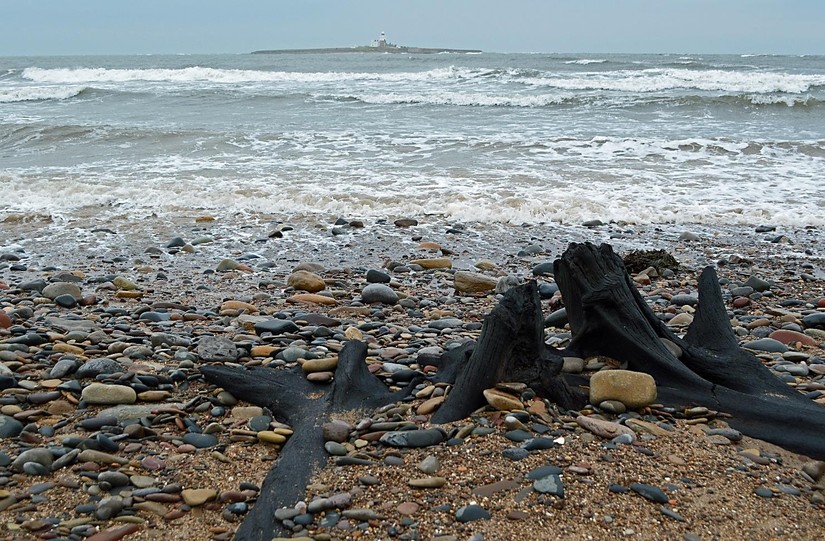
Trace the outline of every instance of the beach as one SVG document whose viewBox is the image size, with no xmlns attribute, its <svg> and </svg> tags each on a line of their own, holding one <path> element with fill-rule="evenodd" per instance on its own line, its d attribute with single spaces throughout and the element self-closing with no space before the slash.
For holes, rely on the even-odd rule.
<svg viewBox="0 0 825 541">
<path fill-rule="evenodd" d="M 629 282 L 656 319 L 682 338 L 697 315 L 698 277 L 707 266 L 718 274 L 726 330 L 774 376 L 815 403 L 825 406 L 825 128 L 825 57 L 803 55 L 480 54 L 157 55 L 0 58 L 0 535 L 0 539 L 116 540 L 293 538 L 322 540 L 675 539 L 818 539 L 825 528 L 825 462 L 743 434 L 729 413 L 689 399 L 676 405 L 657 402 L 655 379 L 643 379 L 646 401 L 603 397 L 576 409 L 564 409 L 522 381 L 501 381 L 484 391 L 487 403 L 463 419 L 438 425 L 431 420 L 455 387 L 445 358 L 481 337 L 485 319 L 515 286 L 536 282 L 546 343 L 558 356 L 571 342 L 571 327 L 553 265 L 573 243 L 609 244 L 619 256 L 662 249 L 676 262 L 629 270 Z M 400 393 L 376 407 L 318 411 L 343 379 L 337 363 L 360 343 L 366 344 L 358 380 L 376 382 L 374 399 Z M 623 371 L 633 359 L 567 356 L 560 377 L 587 396 L 599 379 Z M 278 488 L 265 481 L 287 453 L 295 468 Z M 244 525 L 249 517 L 271 520 L 278 530 L 252 537 Z M 224 367 L 249 383 L 228 390 L 214 381 Z M 290 374 L 261 397 L 259 374 Z M 801 414 L 786 431 L 802 432 L 822 421 Z M 259 503 L 287 493 L 296 495 L 276 506 Z"/>
<path fill-rule="evenodd" d="M 17 384 L 3 390 L 2 505 L 8 538 L 49 538 L 129 528 L 129 539 L 228 539 L 248 512 L 290 429 L 264 410 L 209 385 L 197 371 L 204 364 L 269 365 L 280 371 L 309 360 L 334 357 L 348 339 L 369 342 L 368 365 L 393 388 L 405 384 L 391 375 L 399 370 L 423 370 L 416 358 L 479 335 L 480 323 L 501 296 L 455 292 L 456 271 L 480 272 L 494 282 L 504 276 L 553 284 L 552 275 L 533 276 L 533 268 L 559 257 L 569 242 L 610 242 L 620 254 L 635 249 L 663 248 L 681 263 L 675 275 L 639 287 L 654 310 L 675 317 L 691 313 L 691 306 L 669 303 L 675 294 L 695 293 L 697 272 L 712 264 L 733 290 L 752 276 L 774 283 L 766 296 L 753 291 L 746 306 L 733 309 L 733 324 L 744 344 L 795 323 L 813 342 L 792 342 L 784 353 L 756 352 L 781 377 L 804 392 L 822 393 L 824 369 L 822 327 L 806 329 L 800 321 L 824 303 L 821 233 L 815 228 L 782 228 L 756 233 L 756 227 L 636 226 L 624 224 L 507 226 L 411 217 L 409 222 L 339 219 L 228 224 L 199 215 L 187 224 L 145 223 L 145 229 L 92 232 L 92 224 L 65 231 L 86 248 L 55 257 L 61 238 L 37 242 L 38 223 L 15 223 L 16 237 L 3 238 L 2 303 L 12 322 L 2 333 L 3 364 Z M 314 539 L 506 539 L 627 537 L 640 539 L 815 538 L 823 525 L 822 464 L 726 429 L 725 417 L 648 414 L 643 416 L 669 428 L 639 435 L 638 445 L 613 444 L 577 425 L 571 412 L 554 411 L 552 404 L 524 402 L 530 418 L 517 422 L 491 408 L 443 429 L 470 430 L 462 444 L 401 450 L 378 443 L 354 428 L 366 419 L 430 427 L 424 403 L 444 392 L 443 385 L 422 384 L 415 398 L 390 412 L 350 412 L 341 453 L 368 459 L 370 465 L 335 466 L 339 451 L 313 477 L 304 501 L 346 493 L 347 504 L 309 516 L 313 522 L 295 529 Z M 360 302 L 369 271 L 387 276 L 399 303 Z M 558 467 L 564 498 L 535 491 L 529 472 L 544 466 Z M 517 423 L 534 438 L 557 440 L 550 448 L 516 454 L 521 444 L 506 437 Z M 287 285 L 298 265 L 324 280 L 316 298 Z M 611 493 L 610 484 L 627 488 L 635 482 L 659 487 L 668 497 L 663 506 L 637 494 Z M 216 361 L 203 345 L 208 337 L 223 337 L 238 347 L 231 360 Z M 251 329 L 257 320 L 294 319 L 298 325 L 277 338 Z M 80 288 L 79 303 L 43 296 L 43 284 L 68 283 Z M 91 398 L 83 388 L 95 383 L 135 390 L 125 398 Z M 46 470 L 12 461 L 35 449 L 49 449 Z M 489 520 L 460 522 L 457 511 L 476 504 L 490 514 Z M 547 327 L 548 342 L 564 347 L 565 328 Z M 413 260 L 450 261 L 450 268 L 424 269 Z M 43 342 L 12 346 L 14 337 L 43 336 Z M 435 488 L 412 488 L 410 481 L 436 478 Z M 549 315 L 552 300 L 545 299 L 542 309 Z M 250 251 L 272 255 L 248 258 Z"/>
</svg>

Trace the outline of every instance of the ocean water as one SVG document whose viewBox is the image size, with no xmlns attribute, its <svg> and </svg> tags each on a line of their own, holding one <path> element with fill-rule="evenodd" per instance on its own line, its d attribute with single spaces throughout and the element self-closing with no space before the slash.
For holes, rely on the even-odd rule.
<svg viewBox="0 0 825 541">
<path fill-rule="evenodd" d="M 94 216 L 100 223 L 209 214 L 217 217 L 319 215 L 369 219 L 433 215 L 456 221 L 575 224 L 594 219 L 639 223 L 825 225 L 825 56 L 763 56 L 484 54 L 397 55 L 391 54 L 42 57 L 0 59 L 0 221 L 11 216 L 46 216 L 57 225 L 78 216 Z"/>
</svg>

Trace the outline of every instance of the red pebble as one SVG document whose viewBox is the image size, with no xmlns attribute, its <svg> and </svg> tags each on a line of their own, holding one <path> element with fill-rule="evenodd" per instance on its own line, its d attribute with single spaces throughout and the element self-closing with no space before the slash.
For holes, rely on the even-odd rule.
<svg viewBox="0 0 825 541">
<path fill-rule="evenodd" d="M 11 319 L 5 311 L 0 310 L 0 328 L 7 328 L 11 327 L 12 323 Z"/>
<path fill-rule="evenodd" d="M 825 298 L 821 298 L 817 303 L 817 307 L 825 307 Z"/>
<path fill-rule="evenodd" d="M 742 308 L 749 305 L 750 303 L 750 299 L 746 297 L 739 297 L 735 299 L 734 298 L 733 305 L 735 308 Z"/>
</svg>

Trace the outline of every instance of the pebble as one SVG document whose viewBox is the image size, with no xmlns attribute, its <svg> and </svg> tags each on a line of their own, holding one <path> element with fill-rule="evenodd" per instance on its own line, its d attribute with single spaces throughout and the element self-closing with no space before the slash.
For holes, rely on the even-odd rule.
<svg viewBox="0 0 825 541">
<path fill-rule="evenodd" d="M 114 385 L 99 383 L 93 383 L 83 388 L 81 398 L 89 404 L 100 404 L 104 405 L 123 404 L 133 404 L 137 399 L 137 394 L 133 388 L 122 385 Z"/>
<path fill-rule="evenodd" d="M 455 515 L 456 519 L 460 522 L 469 522 L 479 520 L 487 520 L 491 519 L 491 514 L 482 507 L 476 504 L 472 504 L 459 508 Z"/>
<path fill-rule="evenodd" d="M 550 474 L 534 481 L 533 485 L 533 489 L 537 492 L 544 494 L 549 494 L 560 498 L 564 498 L 564 487 L 560 475 L 556 474 Z"/>
<path fill-rule="evenodd" d="M 218 494 L 216 490 L 206 488 L 208 489 L 185 489 L 181 491 L 181 496 L 186 504 L 192 507 L 200 506 L 216 498 Z"/>
<path fill-rule="evenodd" d="M 604 438 L 611 439 L 623 434 L 630 436 L 634 442 L 636 439 L 636 434 L 629 428 L 620 424 L 596 418 L 580 415 L 575 419 L 578 425 L 595 434 Z"/>
<path fill-rule="evenodd" d="M 428 447 L 442 442 L 447 439 L 447 434 L 441 428 L 432 428 L 428 429 L 399 431 L 389 431 L 380 438 L 381 443 L 394 447 Z"/>
<path fill-rule="evenodd" d="M 183 436 L 182 440 L 184 443 L 192 445 L 199 449 L 208 448 L 217 445 L 218 441 L 216 437 L 212 434 L 194 433 L 188 433 Z"/>
<path fill-rule="evenodd" d="M 640 483 L 634 483 L 630 485 L 630 489 L 647 499 L 654 502 L 661 503 L 668 503 L 669 500 L 666 494 L 659 488 L 651 485 Z"/>
<path fill-rule="evenodd" d="M 603 370 L 593 374 L 590 379 L 590 403 L 597 405 L 608 400 L 615 400 L 632 409 L 643 407 L 655 402 L 657 396 L 655 380 L 649 374 L 625 370 Z"/>
<path fill-rule="evenodd" d="M 388 286 L 382 283 L 371 283 L 363 288 L 361 292 L 361 299 L 366 304 L 380 303 L 384 304 L 393 305 L 397 303 L 399 298 L 395 291 Z"/>
</svg>

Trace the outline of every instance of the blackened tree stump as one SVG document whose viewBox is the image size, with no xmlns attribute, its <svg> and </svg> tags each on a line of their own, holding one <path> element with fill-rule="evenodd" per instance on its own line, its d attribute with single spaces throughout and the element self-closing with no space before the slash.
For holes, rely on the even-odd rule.
<svg viewBox="0 0 825 541">
<path fill-rule="evenodd" d="M 454 383 L 448 397 L 431 418 L 437 424 L 463 419 L 485 403 L 482 392 L 501 381 L 524 382 L 539 396 L 550 399 L 565 409 L 582 407 L 585 395 L 569 387 L 560 373 L 564 355 L 587 356 L 602 355 L 627 363 L 629 369 L 649 373 L 656 381 L 660 402 L 675 407 L 699 405 L 731 414 L 730 425 L 744 433 L 818 459 L 825 459 L 825 409 L 777 379 L 755 356 L 739 347 L 732 330 L 714 269 L 704 268 L 699 283 L 699 306 L 685 339 L 678 338 L 646 305 L 620 259 L 609 245 L 584 244 L 572 244 L 554 265 L 555 275 L 566 306 L 572 334 L 570 346 L 562 353 L 545 345 L 544 322 L 537 285 L 534 280 L 510 290 L 484 321 L 478 341 L 444 354 L 433 381 Z M 367 369 L 365 344 L 350 340 L 341 351 L 333 382 L 325 387 L 307 381 L 300 367 L 292 370 L 210 366 L 200 368 L 207 380 L 252 403 L 269 408 L 278 420 L 288 423 L 294 431 L 264 482 L 257 502 L 235 535 L 238 540 L 268 541 L 274 536 L 287 534 L 273 512 L 280 507 L 290 507 L 303 498 L 312 473 L 325 465 L 327 459 L 320 426 L 337 413 L 353 410 L 370 410 L 405 398 L 415 382 L 399 393 L 392 393 Z M 677 345 L 682 354 L 674 355 L 662 340 Z"/>
</svg>

